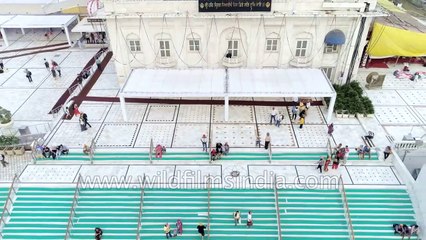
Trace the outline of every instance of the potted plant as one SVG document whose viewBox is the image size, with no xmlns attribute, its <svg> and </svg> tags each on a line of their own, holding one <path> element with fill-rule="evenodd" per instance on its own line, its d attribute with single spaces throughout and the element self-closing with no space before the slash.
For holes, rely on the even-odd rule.
<svg viewBox="0 0 426 240">
<path fill-rule="evenodd" d="M 363 98 L 362 96 L 362 101 L 364 108 L 364 117 L 373 117 L 374 115 L 374 107 L 370 99 L 369 98 L 364 96 Z"/>
<path fill-rule="evenodd" d="M 12 116 L 11 112 L 1 107 L 0 108 L 0 128 L 4 128 L 9 127 L 13 124 L 12 117 Z"/>
<path fill-rule="evenodd" d="M 15 136 L 9 136 L 1 135 L 0 138 L 0 151 L 2 154 L 13 155 L 14 153 L 14 147 L 10 147 L 19 143 L 19 138 Z"/>
</svg>

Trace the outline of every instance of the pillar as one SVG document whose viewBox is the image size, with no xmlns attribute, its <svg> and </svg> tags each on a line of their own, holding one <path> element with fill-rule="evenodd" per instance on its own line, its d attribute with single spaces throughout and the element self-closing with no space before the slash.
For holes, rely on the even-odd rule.
<svg viewBox="0 0 426 240">
<path fill-rule="evenodd" d="M 224 102 L 225 100 L 224 107 L 224 117 L 225 119 L 223 120 L 228 121 L 229 117 L 229 96 L 225 96 Z"/>
<path fill-rule="evenodd" d="M 72 44 L 70 38 L 68 27 L 69 26 L 64 26 L 64 29 L 66 36 L 69 46 L 73 45 Z"/>
<path fill-rule="evenodd" d="M 9 45 L 9 43 L 7 38 L 6 33 L 4 28 L 1 28 L 0 31 L 1 33 L 6 46 L 7 48 Z"/>
<path fill-rule="evenodd" d="M 333 111 L 337 95 L 336 96 L 336 92 L 331 98 L 329 103 L 327 115 L 327 124 L 330 124 L 331 123 Z"/>
<path fill-rule="evenodd" d="M 25 35 L 25 31 L 24 28 L 21 28 L 21 31 L 23 35 Z"/>
<path fill-rule="evenodd" d="M 127 115 L 125 103 L 125 98 L 122 96 L 120 96 L 120 104 L 121 108 L 124 121 L 127 122 Z"/>
</svg>

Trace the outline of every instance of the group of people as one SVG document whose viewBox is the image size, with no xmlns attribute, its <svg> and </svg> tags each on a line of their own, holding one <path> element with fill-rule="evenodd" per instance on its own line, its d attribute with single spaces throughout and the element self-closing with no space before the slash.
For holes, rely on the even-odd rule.
<svg viewBox="0 0 426 240">
<path fill-rule="evenodd" d="M 239 212 L 238 210 L 233 213 L 234 223 L 235 221 L 235 226 L 238 226 L 236 225 L 241 224 L 241 215 L 240 210 Z M 248 228 L 251 228 L 253 225 L 253 216 L 251 211 L 250 210 L 247 214 L 247 220 L 246 224 Z"/>
<path fill-rule="evenodd" d="M 348 146 L 343 147 L 342 143 L 339 143 L 333 150 L 331 155 L 327 156 L 327 159 L 325 159 L 322 156 L 318 162 L 317 168 L 321 174 L 324 170 L 326 173 L 329 169 L 329 165 L 332 164 L 332 169 L 338 169 L 339 164 L 346 164 L 347 158 L 348 160 L 350 150 Z"/>
<path fill-rule="evenodd" d="M 307 114 L 307 112 L 311 105 L 311 101 L 309 100 L 305 101 L 301 101 L 298 103 L 298 99 L 295 99 L 294 103 L 291 109 L 291 121 L 296 121 L 298 116 L 299 118 L 298 124 L 299 123 L 300 124 L 299 128 L 303 128 L 303 126 L 305 123 L 305 118 Z M 274 124 L 275 126 L 280 127 L 281 123 L 284 119 L 285 118 L 283 113 L 281 112 L 277 112 L 277 110 L 273 107 L 270 114 L 270 125 Z"/>
<path fill-rule="evenodd" d="M 88 117 L 86 113 L 80 111 L 78 106 L 79 105 L 75 104 L 73 106 L 73 115 L 79 117 L 79 123 L 81 131 L 83 131 L 87 130 L 87 126 L 92 127 L 90 123 L 88 121 Z"/>
<path fill-rule="evenodd" d="M 183 233 L 183 224 L 181 220 L 179 219 L 178 219 L 175 224 L 176 227 L 173 231 L 171 228 L 170 224 L 168 223 L 165 224 L 163 228 L 165 234 L 167 239 L 170 237 L 170 238 L 175 237 L 178 235 L 182 235 Z"/>
<path fill-rule="evenodd" d="M 44 64 L 47 71 L 51 72 L 52 76 L 56 79 L 57 76 L 61 77 L 61 69 L 58 63 L 53 60 L 51 60 L 51 65 L 45 58 L 44 60 Z"/>
<path fill-rule="evenodd" d="M 166 152 L 166 147 L 161 145 L 162 144 L 157 144 L 157 145 L 154 150 L 155 152 L 155 156 L 156 158 L 160 158 L 161 159 L 163 154 L 167 153 Z"/>
<path fill-rule="evenodd" d="M 419 227 L 417 224 L 413 224 L 410 226 L 405 225 L 407 224 L 393 224 L 394 234 L 399 234 L 402 236 L 409 236 L 409 237 L 414 235 L 418 233 L 419 229 Z"/>
<path fill-rule="evenodd" d="M 225 144 L 223 144 L 221 142 L 217 142 L 216 145 L 216 147 L 211 150 L 211 161 L 219 160 L 222 156 L 223 155 L 227 155 L 229 153 L 230 147 L 228 143 L 226 141 Z"/>
<path fill-rule="evenodd" d="M 371 159 L 371 148 L 367 145 L 361 145 L 357 148 L 355 148 L 356 152 L 357 150 L 358 158 L 361 160 L 365 159 L 366 154 L 367 155 L 369 160 Z"/>
<path fill-rule="evenodd" d="M 91 33 L 86 33 L 85 32 L 84 37 L 86 41 L 86 44 L 104 44 L 105 42 L 106 37 L 106 33 L 104 32 L 99 32 L 93 33 L 93 32 Z"/>
<path fill-rule="evenodd" d="M 44 158 L 50 158 L 54 159 L 58 158 L 62 155 L 68 155 L 69 153 L 69 148 L 65 146 L 62 144 L 58 145 L 51 148 L 50 148 L 47 146 L 42 146 L 41 149 L 42 154 Z"/>
</svg>

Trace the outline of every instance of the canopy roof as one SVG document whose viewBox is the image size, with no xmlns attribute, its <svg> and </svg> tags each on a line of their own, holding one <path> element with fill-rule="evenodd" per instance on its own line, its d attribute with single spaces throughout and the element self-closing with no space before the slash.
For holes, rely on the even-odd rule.
<svg viewBox="0 0 426 240">
<path fill-rule="evenodd" d="M 324 41 L 326 44 L 335 45 L 343 45 L 345 42 L 345 34 L 340 30 L 335 29 L 335 30 L 330 31 L 326 36 Z"/>
<path fill-rule="evenodd" d="M 100 22 L 92 22 L 94 23 L 88 22 L 87 18 L 84 18 L 70 31 L 75 32 L 104 32 L 106 31 L 104 23 Z"/>
<path fill-rule="evenodd" d="M 0 17 L 7 17 L 10 18 L 3 22 L 0 21 L 0 28 L 58 28 L 66 26 L 73 22 L 78 17 L 75 15 L 4 15 Z"/>
<path fill-rule="evenodd" d="M 121 90 L 120 96 L 127 97 L 222 97 L 226 96 L 233 97 L 329 97 L 335 96 L 335 92 L 330 82 L 321 70 L 317 69 L 228 69 L 228 78 L 226 78 L 226 69 L 187 69 L 183 70 L 177 69 L 134 69 L 130 74 L 125 84 Z"/>
</svg>

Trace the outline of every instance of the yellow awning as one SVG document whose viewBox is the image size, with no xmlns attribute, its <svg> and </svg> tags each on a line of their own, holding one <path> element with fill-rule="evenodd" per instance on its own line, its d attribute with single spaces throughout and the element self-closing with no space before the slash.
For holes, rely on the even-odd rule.
<svg viewBox="0 0 426 240">
<path fill-rule="evenodd" d="M 369 55 L 373 58 L 380 58 L 396 56 L 415 57 L 426 56 L 426 33 L 415 32 L 393 27 L 387 26 L 380 23 L 376 22 L 373 27 L 373 31 L 368 47 L 367 51 Z"/>
</svg>

